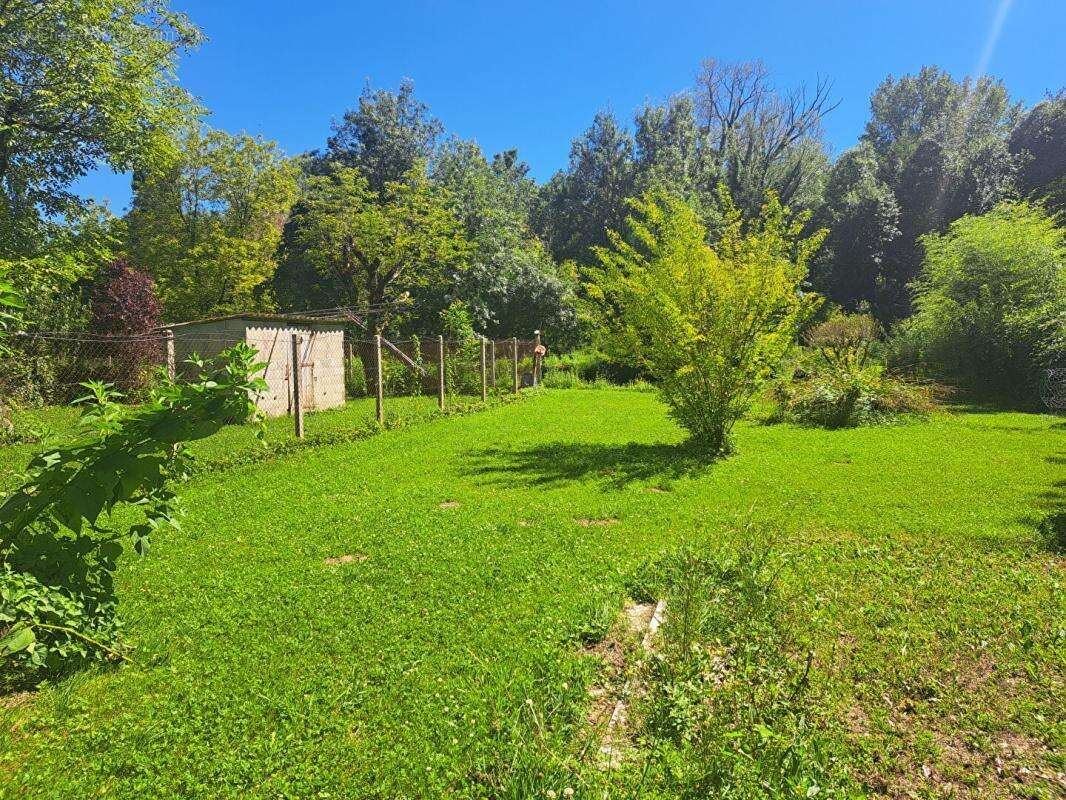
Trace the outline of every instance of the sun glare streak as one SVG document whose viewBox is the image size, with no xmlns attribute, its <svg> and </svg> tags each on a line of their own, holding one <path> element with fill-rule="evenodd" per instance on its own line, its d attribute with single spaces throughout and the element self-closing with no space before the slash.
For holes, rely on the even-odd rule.
<svg viewBox="0 0 1066 800">
<path fill-rule="evenodd" d="M 1000 0 L 995 16 L 979 60 L 973 74 L 975 80 L 984 76 L 1001 34 L 1006 19 L 1015 0 Z"/>
</svg>

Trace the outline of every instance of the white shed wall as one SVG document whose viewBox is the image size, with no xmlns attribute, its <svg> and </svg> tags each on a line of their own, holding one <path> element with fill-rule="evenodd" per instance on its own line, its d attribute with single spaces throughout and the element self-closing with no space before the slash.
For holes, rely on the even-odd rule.
<svg viewBox="0 0 1066 800">
<path fill-rule="evenodd" d="M 346 399 L 344 375 L 344 335 L 342 323 L 290 324 L 241 319 L 237 318 L 203 322 L 174 328 L 175 357 L 178 376 L 192 378 L 194 370 L 183 362 L 195 353 L 206 359 L 216 356 L 223 350 L 244 342 L 258 350 L 260 361 L 267 365 L 263 376 L 268 386 L 258 401 L 258 407 L 266 416 L 279 416 L 292 413 L 291 338 L 294 333 L 303 336 L 301 360 L 304 411 L 327 409 L 343 405 Z"/>
</svg>

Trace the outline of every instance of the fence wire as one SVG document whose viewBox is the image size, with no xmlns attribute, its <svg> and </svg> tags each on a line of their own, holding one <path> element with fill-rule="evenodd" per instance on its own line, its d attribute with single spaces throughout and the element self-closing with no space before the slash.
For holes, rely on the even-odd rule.
<svg viewBox="0 0 1066 800">
<path fill-rule="evenodd" d="M 109 384 L 134 405 L 147 397 L 153 385 L 164 379 L 193 380 L 197 375 L 196 359 L 209 360 L 242 341 L 257 350 L 267 388 L 256 401 L 262 413 L 277 426 L 284 424 L 282 417 L 302 417 L 306 433 L 335 431 L 366 424 L 367 420 L 443 408 L 519 391 L 538 381 L 535 339 L 458 340 L 432 336 L 397 339 L 381 337 L 379 362 L 377 339 L 342 323 L 324 321 L 323 326 L 256 327 L 239 322 L 226 323 L 210 331 L 175 326 L 171 336 L 164 332 L 141 336 L 98 336 L 64 333 L 19 334 L 9 339 L 15 353 L 0 364 L 0 405 L 22 409 L 61 407 L 86 394 L 83 384 L 94 380 Z M 379 405 L 378 371 L 382 377 Z"/>
</svg>

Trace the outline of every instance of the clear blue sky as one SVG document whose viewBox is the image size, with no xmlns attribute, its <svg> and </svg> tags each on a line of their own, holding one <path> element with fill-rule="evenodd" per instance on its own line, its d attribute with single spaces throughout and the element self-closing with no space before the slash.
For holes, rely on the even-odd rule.
<svg viewBox="0 0 1066 800">
<path fill-rule="evenodd" d="M 1030 104 L 1066 84 L 1066 0 L 760 0 L 685 2 L 449 2 L 278 0 L 171 0 L 208 34 L 209 41 L 182 61 L 179 80 L 211 110 L 210 125 L 232 132 L 243 131 L 275 139 L 290 155 L 323 145 L 332 120 L 354 105 L 365 82 L 393 90 L 404 76 L 414 80 L 417 94 L 444 123 L 448 132 L 477 140 L 488 154 L 515 146 L 541 181 L 566 164 L 571 140 L 587 128 L 596 110 L 610 109 L 626 121 L 645 100 L 659 100 L 690 87 L 701 60 L 711 57 L 729 61 L 762 58 L 782 88 L 827 75 L 843 103 L 826 121 L 827 138 L 835 154 L 855 144 L 867 117 L 869 95 L 885 75 L 912 73 L 925 64 L 937 64 L 959 77 L 981 70 L 1003 79 L 1014 98 Z M 80 182 L 81 193 L 109 201 L 117 213 L 129 200 L 128 177 L 97 173 Z"/>
</svg>

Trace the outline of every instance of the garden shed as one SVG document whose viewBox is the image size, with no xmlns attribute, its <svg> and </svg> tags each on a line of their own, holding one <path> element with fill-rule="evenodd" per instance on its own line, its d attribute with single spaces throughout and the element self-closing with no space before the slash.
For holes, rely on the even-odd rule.
<svg viewBox="0 0 1066 800">
<path fill-rule="evenodd" d="M 266 416 L 279 416 L 293 413 L 293 369 L 299 368 L 301 404 L 305 410 L 321 410 L 343 405 L 346 399 L 344 373 L 344 321 L 284 314 L 235 314 L 164 326 L 162 330 L 173 336 L 172 355 L 167 356 L 178 376 L 190 369 L 184 362 L 195 353 L 207 359 L 241 342 L 257 349 L 260 360 L 267 365 L 263 375 L 268 387 L 259 398 L 258 407 Z M 299 336 L 299 366 L 293 364 L 293 336 Z"/>
</svg>

